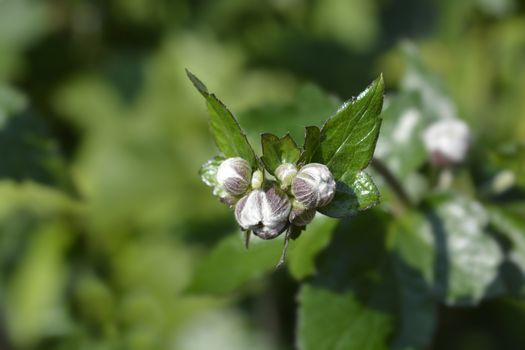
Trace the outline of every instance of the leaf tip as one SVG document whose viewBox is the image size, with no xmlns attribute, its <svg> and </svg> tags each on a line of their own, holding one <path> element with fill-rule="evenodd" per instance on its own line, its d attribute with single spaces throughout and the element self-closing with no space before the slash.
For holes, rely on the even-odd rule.
<svg viewBox="0 0 525 350">
<path fill-rule="evenodd" d="M 208 89 L 207 88 L 203 82 L 199 79 L 192 73 L 186 68 L 185 67 L 185 71 L 188 77 L 197 90 L 205 97 L 209 95 Z"/>
</svg>

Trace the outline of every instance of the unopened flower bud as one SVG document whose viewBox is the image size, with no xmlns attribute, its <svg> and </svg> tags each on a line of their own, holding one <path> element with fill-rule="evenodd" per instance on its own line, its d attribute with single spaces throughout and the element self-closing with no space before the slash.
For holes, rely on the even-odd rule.
<svg viewBox="0 0 525 350">
<path fill-rule="evenodd" d="M 309 224 L 314 218 L 316 214 L 316 208 L 311 208 L 309 209 L 304 207 L 303 205 L 296 201 L 293 202 L 291 213 L 290 211 L 289 219 L 290 223 L 296 226 L 305 226 Z"/>
<path fill-rule="evenodd" d="M 425 147 L 431 158 L 432 163 L 439 166 L 449 165 L 451 163 L 458 163 L 463 161 L 470 145 L 471 137 L 470 131 L 468 125 L 460 119 L 444 119 L 429 126 L 424 132 L 422 137 Z"/>
<path fill-rule="evenodd" d="M 299 170 L 292 182 L 291 190 L 296 200 L 308 209 L 320 207 L 328 205 L 335 195 L 336 184 L 330 171 L 327 166 L 317 163 L 312 163 L 306 165 Z"/>
<path fill-rule="evenodd" d="M 282 189 L 288 188 L 291 184 L 293 179 L 296 175 L 297 173 L 297 169 L 295 165 L 290 163 L 284 163 L 277 167 L 275 171 L 275 175 L 276 177 L 279 181 Z"/>
<path fill-rule="evenodd" d="M 238 157 L 233 158 L 228 158 L 221 163 L 217 171 L 217 180 L 219 184 L 225 191 L 234 196 L 238 196 L 244 194 L 250 185 L 251 179 L 251 167 L 247 161 Z"/>
<path fill-rule="evenodd" d="M 286 229 L 288 225 L 288 218 L 291 208 L 291 204 L 286 194 L 277 187 L 273 186 L 265 189 L 254 190 L 239 200 L 235 208 L 235 216 L 238 223 L 244 230 L 251 230 L 256 235 L 263 239 L 271 239 L 276 237 Z"/>
<path fill-rule="evenodd" d="M 233 207 L 237 202 L 238 201 L 238 197 L 233 196 L 227 193 L 223 193 L 219 198 L 220 202 L 229 206 L 229 207 Z"/>
<path fill-rule="evenodd" d="M 264 181 L 264 176 L 262 171 L 260 170 L 256 170 L 252 175 L 251 185 L 253 189 L 260 189 Z"/>
</svg>

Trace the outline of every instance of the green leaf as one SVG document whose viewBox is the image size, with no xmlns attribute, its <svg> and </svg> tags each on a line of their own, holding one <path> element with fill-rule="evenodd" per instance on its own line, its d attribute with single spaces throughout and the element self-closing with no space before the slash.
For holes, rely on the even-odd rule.
<svg viewBox="0 0 525 350">
<path fill-rule="evenodd" d="M 276 239 L 268 241 L 264 241 L 252 236 L 250 243 L 250 248 L 246 249 L 238 232 L 223 239 L 213 250 L 210 255 L 204 258 L 198 266 L 195 273 L 188 292 L 201 293 L 217 294 L 221 295 L 230 293 L 242 287 L 251 281 L 264 275 L 265 273 L 274 269 L 279 260 L 283 245 L 282 239 Z"/>
<path fill-rule="evenodd" d="M 257 167 L 257 159 L 252 148 L 249 143 L 246 136 L 234 116 L 227 108 L 214 94 L 210 94 L 207 88 L 198 78 L 188 71 L 186 71 L 189 78 L 199 92 L 203 95 L 207 102 L 210 119 L 210 124 L 213 136 L 218 147 L 223 153 L 226 158 L 235 157 L 240 157 L 248 161 L 254 169 Z"/>
<path fill-rule="evenodd" d="M 506 261 L 503 272 L 508 291 L 519 296 L 525 296 L 525 221 L 522 217 L 514 215 L 512 213 L 496 207 L 489 207 L 491 228 L 492 228 L 503 237 L 508 246 L 505 257 Z"/>
<path fill-rule="evenodd" d="M 397 314 L 397 319 L 394 339 L 393 340 L 393 349 L 423 349 L 428 348 L 432 340 L 437 320 L 437 305 L 429 287 L 424 278 L 417 269 L 414 269 L 405 264 L 402 260 L 395 256 L 393 258 L 394 273 L 397 280 L 398 298 L 397 302 L 399 310 Z"/>
<path fill-rule="evenodd" d="M 300 150 L 289 134 L 286 134 L 284 137 L 280 138 L 272 134 L 266 133 L 261 135 L 261 141 L 263 156 L 261 158 L 267 170 L 272 174 L 274 174 L 276 168 L 280 165 L 286 163 L 296 164 L 300 156 Z"/>
<path fill-rule="evenodd" d="M 325 121 L 328 115 L 331 115 L 340 105 L 339 101 L 314 85 L 309 84 L 301 86 L 293 100 L 282 103 L 266 104 L 243 111 L 239 115 L 239 119 L 247 129 L 248 134 L 253 143 L 258 142 L 262 133 L 268 132 L 278 135 L 283 135 L 289 132 L 293 139 L 300 143 L 304 143 L 304 125 L 322 125 Z"/>
<path fill-rule="evenodd" d="M 307 226 L 305 231 L 301 233 L 299 239 L 293 241 L 290 245 L 287 261 L 287 265 L 291 275 L 296 279 L 302 279 L 315 273 L 316 272 L 315 259 L 319 252 L 323 250 L 329 243 L 334 229 L 338 221 L 324 217 L 317 217 L 312 223 Z"/>
<path fill-rule="evenodd" d="M 498 272 L 503 259 L 502 251 L 492 236 L 486 231 L 488 223 L 488 213 L 479 203 L 462 197 L 457 196 L 437 204 L 435 211 L 436 216 L 432 220 L 439 220 L 433 223 L 434 227 L 437 268 L 439 273 L 436 277 L 436 291 L 444 300 L 448 304 L 465 304 L 470 305 L 475 304 L 485 298 L 498 294 L 503 286 L 498 279 Z"/>
<path fill-rule="evenodd" d="M 496 295 L 502 292 L 504 287 L 499 271 L 503 258 L 503 254 L 494 238 L 487 232 L 488 214 L 484 208 L 477 202 L 459 196 L 436 199 L 430 202 L 432 206 L 424 215 L 412 213 L 398 223 L 397 229 L 400 233 L 394 236 L 392 242 L 393 248 L 404 262 L 413 269 L 419 271 L 436 296 L 449 305 L 475 305 L 485 298 Z"/>
<path fill-rule="evenodd" d="M 399 294 L 400 317 L 393 348 L 405 349 L 414 348 L 425 348 L 429 345 L 435 328 L 437 307 L 432 292 L 432 282 L 434 270 L 434 262 L 433 247 L 426 242 L 432 241 L 432 234 L 430 225 L 421 213 L 413 211 L 394 221 L 390 228 L 389 240 L 392 253 L 395 273 L 399 282 Z M 424 235 L 425 239 L 421 239 L 419 235 Z"/>
<path fill-rule="evenodd" d="M 373 155 L 381 124 L 380 116 L 383 101 L 384 85 L 382 76 L 380 76 L 363 92 L 356 98 L 349 101 L 342 105 L 335 115 L 326 122 L 321 131 L 321 143 L 312 160 L 327 165 L 337 180 L 355 173 L 367 167 Z"/>
<path fill-rule="evenodd" d="M 350 173 L 345 174 L 337 183 L 336 193 L 333 199 L 327 206 L 319 208 L 319 212 L 331 217 L 338 218 L 354 215 L 359 211 L 365 210 L 373 207 L 379 203 L 380 199 L 380 193 L 370 176 L 362 170 L 356 174 Z"/>
<path fill-rule="evenodd" d="M 422 133 L 423 129 L 430 121 L 426 114 L 420 109 L 420 100 L 415 93 L 402 93 L 390 99 L 388 105 L 382 113 L 382 117 L 384 121 L 381 128 L 381 136 L 378 141 L 374 156 L 384 161 L 390 171 L 393 172 L 408 188 L 410 184 L 406 183 L 408 175 L 414 172 L 426 161 L 427 157 L 422 141 Z"/>
<path fill-rule="evenodd" d="M 522 218 L 516 217 L 509 213 L 507 213 L 503 210 L 492 206 L 489 210 L 491 223 L 501 234 L 505 235 L 511 244 L 510 258 L 522 271 L 525 275 L 525 220 Z"/>
<path fill-rule="evenodd" d="M 300 301 L 298 339 L 299 349 L 335 349 L 348 350 L 421 348 L 429 344 L 433 331 L 435 319 L 435 305 L 423 278 L 420 273 L 404 264 L 397 256 L 386 249 L 386 238 L 391 218 L 376 211 L 369 211 L 350 220 L 341 221 L 335 233 L 330 246 L 318 258 L 318 273 L 315 278 L 303 285 L 299 297 Z"/>
<path fill-rule="evenodd" d="M 298 333 L 298 348 L 302 350 L 319 349 L 348 350 L 388 349 L 387 343 L 393 331 L 395 295 L 391 287 L 391 274 L 388 270 L 389 265 L 385 263 L 386 251 L 384 247 L 385 230 L 384 232 L 385 217 L 368 212 L 350 221 L 342 221 L 336 230 L 330 246 L 318 259 L 318 273 L 315 278 L 302 286 L 299 296 Z"/>
<path fill-rule="evenodd" d="M 305 138 L 302 152 L 300 158 L 298 162 L 300 165 L 309 163 L 318 146 L 319 146 L 321 133 L 320 129 L 316 126 L 309 126 L 305 128 Z"/>
<path fill-rule="evenodd" d="M 457 108 L 447 92 L 441 77 L 428 69 L 422 59 L 417 47 L 411 43 L 405 42 L 402 47 L 407 65 L 406 71 L 401 82 L 401 90 L 407 92 L 415 92 L 421 97 L 423 110 L 431 118 L 435 120 L 437 119 L 458 118 Z"/>
<path fill-rule="evenodd" d="M 0 83 L 0 123 L 4 122 L 1 119 L 5 118 L 14 113 L 20 112 L 27 107 L 27 101 L 24 95 L 23 95 L 16 90 L 7 85 L 3 83 Z"/>
</svg>

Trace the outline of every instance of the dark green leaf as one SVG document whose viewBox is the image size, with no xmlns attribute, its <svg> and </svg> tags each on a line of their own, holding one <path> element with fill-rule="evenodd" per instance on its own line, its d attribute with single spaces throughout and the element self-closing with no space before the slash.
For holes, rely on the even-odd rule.
<svg viewBox="0 0 525 350">
<path fill-rule="evenodd" d="M 309 84 L 301 87 L 292 101 L 279 104 L 268 104 L 255 108 L 250 109 L 240 113 L 239 119 L 247 129 L 249 135 L 254 144 L 259 141 L 260 135 L 265 132 L 269 132 L 278 135 L 283 135 L 289 133 L 299 144 L 303 143 L 304 133 L 303 125 L 322 125 L 328 116 L 332 114 L 336 110 L 339 105 L 339 101 L 326 93 L 322 90 L 314 85 Z"/>
<path fill-rule="evenodd" d="M 336 230 L 330 246 L 318 259 L 318 273 L 313 280 L 303 285 L 299 294 L 298 339 L 298 346 L 300 350 L 321 349 L 348 350 L 387 349 L 387 342 L 393 332 L 394 316 L 393 316 L 395 296 L 391 286 L 391 275 L 385 262 L 386 254 L 384 243 L 385 233 L 384 229 L 385 217 L 367 213 L 356 217 L 353 221 L 342 221 Z"/>
<path fill-rule="evenodd" d="M 8 119 L 0 130 L 0 159 L 2 159 L 2 165 L 0 168 L 0 179 L 12 179 L 21 181 L 30 179 L 41 183 L 57 185 L 69 190 L 71 185 L 64 158 L 58 145 L 51 135 L 48 125 L 41 119 L 28 112 L 24 112 L 16 115 Z"/>
<path fill-rule="evenodd" d="M 305 231 L 301 233 L 299 239 L 291 242 L 287 261 L 287 265 L 291 275 L 297 279 L 301 279 L 316 272 L 315 263 L 315 259 L 318 253 L 328 245 L 332 236 L 332 233 L 338 221 L 324 217 L 317 217 L 312 223 L 307 226 Z"/>
<path fill-rule="evenodd" d="M 300 164 L 305 164 L 309 163 L 314 153 L 315 153 L 320 142 L 320 129 L 316 126 L 309 126 L 305 128 L 305 138 L 302 152 L 300 158 L 298 162 Z"/>
<path fill-rule="evenodd" d="M 312 160 L 327 165 L 337 180 L 348 174 L 355 174 L 366 167 L 372 158 L 379 133 L 381 122 L 380 115 L 383 101 L 384 83 L 381 76 L 356 98 L 347 102 L 326 122 L 321 131 L 321 143 Z"/>
<path fill-rule="evenodd" d="M 245 135 L 237 121 L 231 112 L 227 108 L 214 94 L 210 94 L 205 86 L 198 78 L 187 70 L 187 75 L 199 92 L 203 95 L 207 102 L 210 119 L 210 124 L 214 139 L 218 147 L 223 153 L 226 158 L 235 157 L 240 157 L 248 161 L 253 168 L 257 167 L 257 159 Z"/>
<path fill-rule="evenodd" d="M 417 348 L 428 345 L 434 327 L 435 307 L 423 278 L 419 272 L 406 266 L 395 254 L 391 254 L 386 248 L 386 241 L 389 218 L 377 212 L 369 211 L 349 221 L 342 221 L 335 233 L 330 246 L 317 260 L 319 272 L 313 280 L 303 285 L 299 297 L 300 303 L 298 337 L 299 348 L 304 350 L 315 349 L 323 349 L 360 350 L 364 349 Z"/>
<path fill-rule="evenodd" d="M 250 243 L 250 248 L 246 249 L 238 232 L 223 239 L 214 249 L 198 266 L 188 291 L 196 293 L 226 294 L 234 291 L 251 281 L 274 269 L 279 259 L 283 245 L 282 239 L 278 239 L 267 241 L 262 241 L 252 236 Z"/>
<path fill-rule="evenodd" d="M 392 223 L 389 240 L 392 251 L 395 272 L 399 283 L 400 299 L 400 318 L 397 331 L 397 335 L 394 341 L 395 348 L 405 349 L 414 347 L 419 348 L 426 348 L 432 338 L 435 325 L 436 311 L 436 305 L 432 292 L 432 283 L 434 272 L 434 246 L 428 243 L 433 239 L 430 225 L 423 216 L 417 212 L 412 212 L 404 217 L 398 219 Z"/>
<path fill-rule="evenodd" d="M 261 142 L 263 155 L 262 160 L 265 165 L 267 170 L 273 175 L 275 170 L 280 164 L 289 163 L 295 164 L 299 160 L 300 154 L 300 150 L 289 134 L 285 135 L 282 139 L 272 134 L 266 133 L 261 135 Z"/>
<path fill-rule="evenodd" d="M 503 236 L 508 245 L 506 253 L 506 263 L 504 273 L 505 280 L 507 284 L 508 291 L 521 296 L 525 295 L 525 221 L 523 217 L 517 216 L 500 208 L 494 207 L 489 208 L 491 226 L 495 231 Z"/>
<path fill-rule="evenodd" d="M 337 181 L 336 193 L 333 200 L 326 206 L 317 209 L 322 213 L 328 216 L 336 218 L 340 218 L 353 215 L 359 211 L 368 209 L 378 204 L 380 200 L 380 194 L 371 177 L 363 171 L 356 174 L 350 173 L 345 174 L 341 179 Z"/>
</svg>

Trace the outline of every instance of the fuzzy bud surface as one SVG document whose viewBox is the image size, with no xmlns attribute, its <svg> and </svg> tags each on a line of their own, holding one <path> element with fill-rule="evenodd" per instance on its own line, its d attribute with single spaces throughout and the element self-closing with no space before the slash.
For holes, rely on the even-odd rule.
<svg viewBox="0 0 525 350">
<path fill-rule="evenodd" d="M 226 192 L 234 196 L 239 196 L 245 193 L 250 185 L 251 181 L 251 167 L 247 161 L 238 157 L 230 158 L 223 161 L 218 168 L 216 177 L 219 184 Z"/>
<path fill-rule="evenodd" d="M 264 239 L 271 239 L 276 237 L 286 229 L 288 225 L 288 219 L 291 208 L 291 204 L 287 195 L 276 186 L 272 186 L 265 189 L 260 189 L 254 190 L 239 200 L 235 208 L 235 217 L 239 225 L 245 230 L 251 230 L 256 235 Z"/>
<path fill-rule="evenodd" d="M 300 169 L 292 182 L 291 190 L 296 200 L 306 208 L 310 209 L 315 208 L 322 207 L 330 203 L 335 194 L 336 187 L 336 183 L 328 167 L 322 164 L 316 163 L 310 163 Z"/>
</svg>

